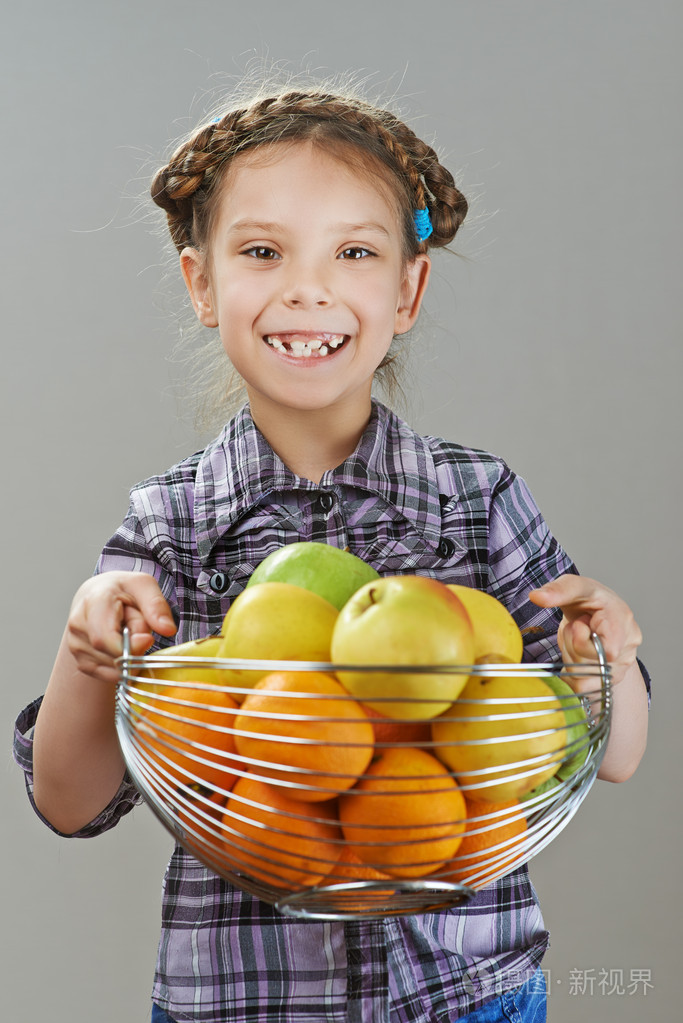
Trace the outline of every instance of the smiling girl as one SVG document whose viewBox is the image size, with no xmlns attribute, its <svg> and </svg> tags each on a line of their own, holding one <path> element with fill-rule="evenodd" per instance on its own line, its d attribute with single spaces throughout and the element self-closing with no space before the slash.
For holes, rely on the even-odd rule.
<svg viewBox="0 0 683 1023">
<path fill-rule="evenodd" d="M 600 776 L 619 782 L 634 772 L 645 746 L 648 692 L 635 655 L 641 636 L 627 605 L 609 589 L 580 575 L 545 524 L 524 482 L 496 456 L 416 433 L 372 395 L 373 380 L 392 362 L 392 341 L 415 325 L 430 273 L 430 250 L 453 241 L 468 205 L 434 151 L 393 115 L 357 99 L 313 89 L 280 93 L 229 110 L 191 135 L 153 179 L 152 197 L 165 211 L 194 310 L 202 324 L 217 331 L 227 356 L 244 382 L 248 401 L 204 450 L 133 489 L 127 518 L 103 550 L 95 575 L 77 591 L 45 696 L 21 713 L 15 744 L 37 811 L 60 834 L 90 836 L 112 827 L 140 799 L 125 772 L 114 726 L 114 696 L 123 625 L 129 626 L 135 653 L 217 632 L 226 612 L 259 562 L 284 543 L 315 538 L 355 552 L 383 574 L 414 573 L 485 589 L 504 602 L 528 637 L 525 659 L 593 659 L 590 630 L 599 632 L 614 668 L 614 723 Z M 545 990 L 539 966 L 549 940 L 525 866 L 485 888 L 463 909 L 410 916 L 341 922 L 293 920 L 215 876 L 178 845 L 166 873 L 153 1021 L 399 1021 L 545 1019 Z"/>
<path fill-rule="evenodd" d="M 226 176 L 223 197 L 205 246 L 184 246 L 179 260 L 198 317 L 205 326 L 218 328 L 225 351 L 245 384 L 253 420 L 286 466 L 314 483 L 353 452 L 368 421 L 374 372 L 387 355 L 394 336 L 408 331 L 416 319 L 429 272 L 429 257 L 418 251 L 408 263 L 403 256 L 401 214 L 387 182 L 383 189 L 358 170 L 358 159 L 350 147 L 333 156 L 320 144 L 309 140 L 296 143 L 281 141 L 237 157 Z M 387 176 L 378 166 L 379 183 Z"/>
</svg>

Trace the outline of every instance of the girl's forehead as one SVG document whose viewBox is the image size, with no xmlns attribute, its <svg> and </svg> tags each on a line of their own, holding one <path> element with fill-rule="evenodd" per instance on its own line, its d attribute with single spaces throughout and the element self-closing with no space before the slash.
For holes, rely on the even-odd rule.
<svg viewBox="0 0 683 1023">
<path fill-rule="evenodd" d="M 399 205 L 388 178 L 388 172 L 369 154 L 365 154 L 351 144 L 333 152 L 309 141 L 272 143 L 240 154 L 232 161 L 222 184 L 222 205 L 231 207 L 247 202 L 264 206 L 286 203 L 287 199 L 350 204 L 383 208 L 394 220 L 399 213 Z"/>
</svg>

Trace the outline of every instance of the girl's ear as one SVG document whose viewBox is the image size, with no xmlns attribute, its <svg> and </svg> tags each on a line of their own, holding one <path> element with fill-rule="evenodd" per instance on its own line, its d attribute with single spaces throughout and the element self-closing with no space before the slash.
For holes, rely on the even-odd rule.
<svg viewBox="0 0 683 1023">
<path fill-rule="evenodd" d="M 207 327 L 218 327 L 218 322 L 214 309 L 209 280 L 206 272 L 204 260 L 199 252 L 195 248 L 185 247 L 180 254 L 180 266 L 195 312 L 200 322 Z"/>
<path fill-rule="evenodd" d="M 429 278 L 431 266 L 430 256 L 423 253 L 417 255 L 405 268 L 399 296 L 399 305 L 396 313 L 394 334 L 399 335 L 405 333 L 412 328 L 417 319 Z"/>
</svg>

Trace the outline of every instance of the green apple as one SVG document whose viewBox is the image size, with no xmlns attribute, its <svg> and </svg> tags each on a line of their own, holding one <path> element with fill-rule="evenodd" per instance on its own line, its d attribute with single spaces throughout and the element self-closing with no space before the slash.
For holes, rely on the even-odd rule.
<svg viewBox="0 0 683 1023">
<path fill-rule="evenodd" d="M 565 716 L 566 728 L 564 743 L 569 758 L 563 761 L 556 773 L 559 780 L 563 780 L 569 778 L 579 770 L 586 761 L 589 751 L 589 727 L 585 709 L 580 699 L 568 683 L 563 679 L 557 676 L 548 676 L 543 679 L 559 699 Z"/>
<path fill-rule="evenodd" d="M 463 604 L 445 585 L 431 578 L 409 575 L 383 577 L 366 584 L 349 599 L 340 612 L 332 636 L 332 661 L 344 665 L 472 665 L 474 643 L 471 623 Z M 449 673 L 436 674 L 420 673 L 358 671 L 337 671 L 338 678 L 351 694 L 381 714 L 402 719 L 423 719 L 436 716 L 449 707 L 467 681 L 467 674 Z"/>
<path fill-rule="evenodd" d="M 540 796 L 545 796 L 549 799 L 551 798 L 549 794 L 554 792 L 562 783 L 555 774 L 527 793 L 523 794 L 520 798 L 522 802 L 529 802 L 539 797 L 539 808 L 545 805 L 545 800 L 540 800 Z M 534 806 L 529 809 L 535 809 Z"/>
<path fill-rule="evenodd" d="M 224 617 L 219 657 L 225 658 L 287 661 L 292 660 L 329 662 L 332 632 L 339 612 L 331 603 L 312 591 L 289 583 L 270 581 L 244 590 L 233 602 Z M 251 687 L 268 672 L 264 670 L 230 669 L 227 673 L 229 686 Z M 305 675 L 302 673 L 302 690 L 305 690 Z"/>
<path fill-rule="evenodd" d="M 249 578 L 247 588 L 266 582 L 285 582 L 303 587 L 318 594 L 340 610 L 352 594 L 365 584 L 379 577 L 375 569 L 354 554 L 325 543 L 302 541 L 285 545 L 267 556 L 257 567 Z"/>
<path fill-rule="evenodd" d="M 543 679 L 535 675 L 473 677 L 468 681 L 455 705 L 431 724 L 436 755 L 454 771 L 467 797 L 496 802 L 518 799 L 556 773 L 565 743 L 565 719 L 560 702 Z"/>
</svg>

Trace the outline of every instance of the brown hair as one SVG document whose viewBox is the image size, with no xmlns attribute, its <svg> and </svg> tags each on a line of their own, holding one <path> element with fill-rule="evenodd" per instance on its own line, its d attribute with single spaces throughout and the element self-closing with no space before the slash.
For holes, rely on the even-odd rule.
<svg viewBox="0 0 683 1023">
<path fill-rule="evenodd" d="M 308 140 L 320 145 L 355 147 L 393 171 L 406 224 L 407 246 L 413 255 L 419 250 L 412 219 L 413 209 L 429 208 L 434 232 L 423 246 L 445 246 L 453 239 L 467 212 L 467 201 L 455 185 L 451 173 L 442 166 L 434 149 L 418 138 L 412 130 L 394 115 L 360 100 L 313 89 L 308 91 L 295 90 L 264 98 L 226 113 L 214 121 L 199 128 L 174 153 L 168 163 L 155 174 L 151 188 L 152 199 L 166 211 L 171 238 L 179 252 L 187 245 L 202 249 L 208 240 L 218 187 L 232 160 L 245 150 L 286 140 Z"/>
<path fill-rule="evenodd" d="M 403 257 L 407 261 L 430 248 L 446 246 L 452 241 L 467 212 L 468 203 L 455 184 L 452 174 L 441 164 L 435 150 L 421 139 L 398 117 L 351 94 L 346 95 L 321 88 L 292 88 L 259 98 L 228 111 L 196 129 L 172 154 L 167 164 L 155 173 L 151 187 L 152 198 L 166 213 L 171 238 L 178 252 L 189 246 L 207 253 L 222 183 L 234 159 L 245 151 L 282 142 L 306 141 L 344 158 L 350 149 L 364 157 L 362 167 L 368 172 L 379 172 L 395 197 L 403 225 Z M 418 241 L 413 220 L 414 209 L 428 209 L 434 232 L 423 242 Z M 395 354 L 392 350 L 381 365 L 389 391 L 396 383 L 393 368 Z M 215 371 L 211 380 L 216 391 L 216 382 Z"/>
</svg>

